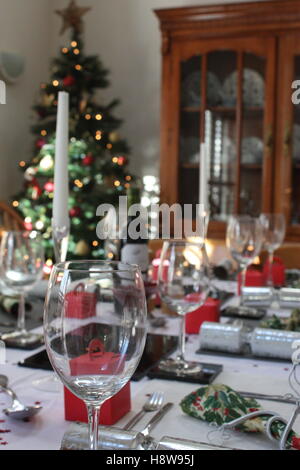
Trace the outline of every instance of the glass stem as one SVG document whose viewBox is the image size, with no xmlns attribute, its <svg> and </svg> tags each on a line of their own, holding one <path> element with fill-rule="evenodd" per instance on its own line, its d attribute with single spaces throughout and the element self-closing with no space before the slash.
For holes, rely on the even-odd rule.
<svg viewBox="0 0 300 470">
<path fill-rule="evenodd" d="M 240 305 L 243 306 L 244 302 L 243 289 L 245 288 L 246 282 L 247 265 L 243 266 L 240 267 L 242 268 L 241 275 L 241 282 L 240 299 Z"/>
<path fill-rule="evenodd" d="M 179 350 L 177 356 L 177 361 L 183 362 L 184 360 L 185 362 L 185 335 L 186 331 L 185 322 L 185 316 L 183 315 L 181 315 L 180 320 L 181 320 L 180 325 L 179 344 Z"/>
<path fill-rule="evenodd" d="M 268 258 L 269 264 L 268 269 L 267 282 L 267 286 L 272 288 L 273 286 L 273 277 L 272 272 L 274 256 L 274 252 L 270 250 Z"/>
<path fill-rule="evenodd" d="M 97 450 L 98 448 L 98 438 L 99 418 L 101 405 L 87 405 L 88 417 L 88 428 L 89 442 L 89 446 L 90 450 Z"/>
<path fill-rule="evenodd" d="M 17 327 L 17 331 L 22 332 L 26 331 L 25 330 L 25 297 L 24 293 L 21 293 L 20 296 L 19 300 L 18 313 Z"/>
</svg>

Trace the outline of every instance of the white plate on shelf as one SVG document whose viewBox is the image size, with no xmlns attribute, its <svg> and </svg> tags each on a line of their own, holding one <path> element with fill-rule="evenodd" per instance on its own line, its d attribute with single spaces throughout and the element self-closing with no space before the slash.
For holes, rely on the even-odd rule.
<svg viewBox="0 0 300 470">
<path fill-rule="evenodd" d="M 247 164 L 257 164 L 262 163 L 263 157 L 263 142 L 260 138 L 256 137 L 252 136 L 254 137 L 247 137 L 242 140 L 242 163 Z"/>
<path fill-rule="evenodd" d="M 264 107 L 265 88 L 264 78 L 255 70 L 246 68 L 243 74 L 243 105 L 250 107 Z M 223 85 L 222 92 L 222 97 L 223 105 L 228 106 L 235 106 L 237 98 L 237 71 L 235 71 L 227 77 Z"/>
<path fill-rule="evenodd" d="M 186 77 L 182 84 L 181 94 L 181 98 L 182 106 L 187 106 L 194 107 L 201 106 L 201 72 L 197 71 L 192 73 Z M 216 75 L 211 72 L 207 72 L 207 101 L 209 106 L 215 106 L 221 103 L 222 97 L 222 86 L 220 81 Z"/>
</svg>

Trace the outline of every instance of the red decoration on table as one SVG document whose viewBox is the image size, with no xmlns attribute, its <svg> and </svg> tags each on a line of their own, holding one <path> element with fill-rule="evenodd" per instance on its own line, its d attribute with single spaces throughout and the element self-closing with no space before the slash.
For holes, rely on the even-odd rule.
<svg viewBox="0 0 300 470">
<path fill-rule="evenodd" d="M 130 383 L 128 383 L 113 397 L 105 402 L 101 408 L 99 423 L 107 426 L 115 424 L 124 416 L 131 411 L 131 402 Z M 86 406 L 83 401 L 78 398 L 66 388 L 64 389 L 65 411 L 65 419 L 68 421 L 88 422 Z"/>
<path fill-rule="evenodd" d="M 245 285 L 247 287 L 260 287 L 264 285 L 264 276 L 262 272 L 255 268 L 248 267 L 246 274 Z M 238 295 L 240 295 L 241 291 L 241 284 L 242 278 L 241 274 L 239 274 L 238 279 Z"/>
<path fill-rule="evenodd" d="M 220 301 L 212 298 L 208 298 L 203 306 L 194 311 L 190 313 L 186 314 L 185 319 L 186 317 L 186 334 L 198 334 L 202 323 L 207 321 L 212 322 L 219 322 L 220 316 Z M 192 302 L 196 294 L 190 294 L 190 298 Z"/>
<path fill-rule="evenodd" d="M 285 267 L 283 261 L 280 257 L 275 256 L 273 260 L 272 271 L 272 273 L 273 283 L 275 287 L 280 287 L 284 285 L 285 283 Z M 269 268 L 269 260 L 267 259 L 264 265 L 263 272 L 264 281 L 266 282 L 268 278 Z"/>
<path fill-rule="evenodd" d="M 98 296 L 98 292 L 85 292 L 83 284 L 78 284 L 74 290 L 70 292 L 66 295 L 66 317 L 71 318 L 76 318 L 80 319 L 87 318 L 95 316 L 96 312 L 96 307 Z"/>
</svg>

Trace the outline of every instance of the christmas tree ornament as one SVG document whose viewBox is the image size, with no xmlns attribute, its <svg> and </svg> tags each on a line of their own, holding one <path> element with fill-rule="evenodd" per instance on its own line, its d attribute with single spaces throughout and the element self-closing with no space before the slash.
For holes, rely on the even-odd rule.
<svg viewBox="0 0 300 470">
<path fill-rule="evenodd" d="M 85 14 L 91 10 L 91 7 L 80 7 L 76 4 L 75 0 L 71 0 L 70 4 L 66 9 L 60 10 L 56 10 L 56 14 L 57 14 L 63 18 L 63 24 L 60 32 L 61 36 L 67 29 L 71 28 L 77 33 L 81 33 L 83 29 L 83 25 L 82 18 Z"/>
<path fill-rule="evenodd" d="M 80 217 L 82 213 L 81 208 L 79 207 L 75 207 L 71 209 L 70 208 L 69 214 L 71 218 L 78 217 Z"/>
<path fill-rule="evenodd" d="M 46 155 L 45 158 L 44 156 L 40 162 L 40 165 L 39 165 L 42 170 L 47 172 L 48 171 L 53 168 L 54 164 L 54 161 L 51 155 Z"/>
<path fill-rule="evenodd" d="M 56 95 L 52 94 L 43 93 L 42 96 L 41 100 L 41 104 L 46 107 L 50 107 L 52 105 Z"/>
<path fill-rule="evenodd" d="M 120 139 L 120 137 L 118 133 L 114 131 L 114 132 L 109 133 L 109 139 L 111 143 L 115 143 L 119 141 Z"/>
<path fill-rule="evenodd" d="M 24 175 L 26 181 L 29 182 L 36 182 L 37 184 L 37 180 L 35 178 L 37 171 L 36 169 L 32 167 L 28 167 L 25 172 Z"/>
<path fill-rule="evenodd" d="M 63 80 L 63 83 L 65 87 L 69 87 L 73 86 L 76 82 L 76 80 L 74 76 L 70 75 L 66 76 Z"/>
<path fill-rule="evenodd" d="M 84 113 L 85 110 L 87 106 L 88 101 L 86 101 L 88 100 L 84 98 L 82 99 L 81 100 L 79 104 L 79 109 L 80 113 Z"/>
<path fill-rule="evenodd" d="M 88 244 L 83 240 L 82 240 L 78 242 L 75 249 L 75 254 L 79 256 L 85 256 L 89 254 L 90 252 L 90 248 Z"/>
<path fill-rule="evenodd" d="M 54 183 L 52 182 L 47 182 L 44 186 L 45 191 L 50 192 L 48 193 L 52 193 L 54 190 Z"/>
<path fill-rule="evenodd" d="M 38 139 L 35 144 L 38 149 L 42 149 L 43 147 L 47 142 L 45 139 Z"/>
<path fill-rule="evenodd" d="M 82 162 L 84 166 L 91 166 L 93 164 L 94 160 L 94 159 L 93 155 L 89 154 L 87 155 L 83 158 Z"/>
</svg>

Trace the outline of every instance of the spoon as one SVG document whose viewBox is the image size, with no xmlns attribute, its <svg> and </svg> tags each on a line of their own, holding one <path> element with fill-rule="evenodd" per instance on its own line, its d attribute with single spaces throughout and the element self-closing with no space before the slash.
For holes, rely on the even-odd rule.
<svg viewBox="0 0 300 470">
<path fill-rule="evenodd" d="M 12 403 L 11 407 L 3 410 L 4 414 L 9 417 L 13 419 L 20 420 L 26 420 L 32 417 L 38 413 L 42 408 L 40 405 L 28 406 L 22 404 L 19 400 L 17 396 L 14 391 L 7 386 L 8 380 L 6 376 L 0 376 L 0 392 L 5 393 L 12 398 Z"/>
</svg>

